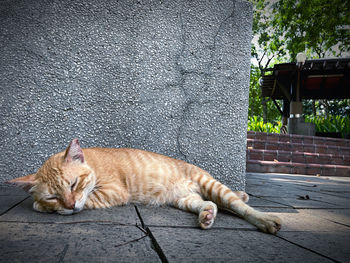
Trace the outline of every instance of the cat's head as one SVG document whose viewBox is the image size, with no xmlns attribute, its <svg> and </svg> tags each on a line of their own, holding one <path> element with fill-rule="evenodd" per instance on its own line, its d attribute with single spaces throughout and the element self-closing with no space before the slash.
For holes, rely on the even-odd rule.
<svg viewBox="0 0 350 263">
<path fill-rule="evenodd" d="M 28 175 L 11 180 L 7 182 L 21 187 L 32 195 L 34 200 L 33 207 L 36 210 L 42 212 L 56 212 L 67 215 L 79 212 L 83 209 L 88 196 L 93 190 L 95 186 L 95 175 L 92 169 L 86 163 L 83 151 L 80 147 L 78 139 L 74 139 L 69 145 L 65 152 L 58 153 L 50 157 L 35 174 Z"/>
</svg>

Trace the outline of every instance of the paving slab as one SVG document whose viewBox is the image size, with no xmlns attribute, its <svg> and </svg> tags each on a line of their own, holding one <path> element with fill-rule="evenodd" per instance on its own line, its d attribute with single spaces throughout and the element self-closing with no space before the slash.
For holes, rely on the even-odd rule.
<svg viewBox="0 0 350 263">
<path fill-rule="evenodd" d="M 26 199 L 30 197 L 17 196 L 0 196 L 0 216 L 5 213 L 10 209 Z"/>
<path fill-rule="evenodd" d="M 312 187 L 316 185 L 322 188 L 322 186 L 328 188 L 339 189 L 337 187 L 350 186 L 350 177 L 330 177 L 318 176 L 287 174 L 275 174 L 271 173 L 261 174 L 247 173 L 247 186 L 258 184 L 267 184 L 267 185 L 271 184 L 277 186 L 284 186 L 289 185 L 287 186 L 294 187 L 306 186 Z"/>
<path fill-rule="evenodd" d="M 301 211 L 303 214 L 310 215 L 317 218 L 317 221 L 321 219 L 329 221 L 337 224 L 346 225 L 344 226 L 350 227 L 350 209 L 314 209 L 308 210 L 310 209 L 305 209 Z M 348 231 L 350 231 L 350 230 L 348 227 Z"/>
<path fill-rule="evenodd" d="M 0 197 L 5 196 L 11 195 L 14 196 L 29 196 L 29 194 L 20 188 L 13 186 L 9 184 L 0 183 Z"/>
<path fill-rule="evenodd" d="M 158 262 L 160 257 L 156 254 L 161 250 L 169 262 L 323 262 L 346 262 L 350 260 L 348 249 L 350 233 L 350 209 L 347 195 L 349 187 L 348 181 L 340 178 L 332 178 L 328 179 L 308 176 L 271 174 L 247 175 L 247 188 L 252 194 L 249 204 L 258 210 L 278 215 L 283 221 L 282 230 L 275 236 L 261 233 L 253 226 L 230 212 L 220 210 L 212 230 L 201 230 L 197 224 L 197 215 L 171 207 L 158 207 L 139 205 L 130 205 L 108 209 L 86 210 L 71 216 L 35 212 L 32 208 L 32 198 L 25 199 L 28 195 L 20 189 L 0 189 L 0 208 L 7 206 L 0 218 L 0 254 L 5 256 L 0 258 L 0 262 L 7 262 L 16 252 L 19 256 L 18 262 L 27 261 L 53 261 L 70 262 L 75 261 L 98 262 L 113 261 L 124 262 Z M 152 239 L 140 228 L 142 221 L 152 234 Z M 51 251 L 45 256 L 38 248 Z M 307 195 L 309 199 L 300 198 Z M 117 252 L 112 249 L 116 246 Z"/>
<path fill-rule="evenodd" d="M 316 185 L 321 187 L 323 186 L 326 188 L 335 189 L 344 188 L 342 190 L 349 189 L 350 183 L 350 177 L 337 177 L 315 176 L 306 175 L 288 174 L 283 174 L 267 173 L 263 174 L 259 173 L 247 173 L 247 186 L 250 186 L 252 184 L 270 184 L 282 186 L 286 186 L 286 185 L 294 187 L 303 186 L 312 186 Z"/>
<path fill-rule="evenodd" d="M 336 203 L 332 203 L 325 200 L 323 201 L 315 199 L 312 199 L 312 195 L 310 199 L 302 199 L 301 197 L 305 196 L 304 194 L 299 196 L 285 197 L 265 197 L 261 198 L 264 199 L 268 201 L 275 202 L 291 207 L 298 209 L 305 209 L 309 208 L 318 209 L 330 209 L 339 208 L 339 207 Z M 343 208 L 347 208 L 348 206 L 347 204 L 343 203 Z"/>
<path fill-rule="evenodd" d="M 310 185 L 305 186 L 307 185 L 296 186 L 295 188 L 299 190 L 303 191 L 312 195 L 315 199 L 324 200 L 335 203 L 343 207 L 350 203 L 349 201 L 350 197 L 350 184 L 345 183 L 347 182 L 342 182 L 334 184 L 333 182 L 330 182 L 326 184 L 317 184 L 317 183 Z"/>
<path fill-rule="evenodd" d="M 319 232 L 321 231 L 313 232 L 282 232 L 278 234 L 280 236 L 289 241 L 304 247 L 310 250 L 320 254 L 325 255 L 340 262 L 350 262 L 350 248 L 349 250 L 350 239 L 349 230 L 346 232 Z M 308 260 L 303 261 L 308 263 Z"/>
<path fill-rule="evenodd" d="M 289 242 L 272 235 L 268 235 L 257 231 L 223 230 L 216 229 L 206 230 L 195 229 L 169 228 L 151 227 L 150 229 L 164 253 L 169 262 L 258 262 L 328 262 L 332 261 L 320 255 L 294 245 Z"/>
<path fill-rule="evenodd" d="M 151 242 L 148 236 L 135 226 L 119 226 L 93 223 L 68 225 L 56 224 L 13 223 L 0 222 L 0 262 L 114 262 L 160 262 L 158 255 L 151 247 Z"/>
<path fill-rule="evenodd" d="M 349 179 L 335 178 L 338 180 L 334 180 L 327 178 L 323 178 L 312 176 L 294 175 L 264 174 L 260 176 L 256 174 L 247 174 L 247 192 L 256 197 L 259 197 L 266 200 L 297 208 L 350 208 L 350 204 L 349 200 L 345 194 L 347 193 L 349 184 Z"/>
<path fill-rule="evenodd" d="M 4 186 L 0 185 L 0 215 L 1 215 L 17 204 L 29 197 L 27 193 L 20 189 L 12 187 Z"/>
<path fill-rule="evenodd" d="M 249 205 L 255 208 L 259 208 L 263 207 L 263 208 L 267 207 L 276 208 L 287 208 L 291 207 L 289 206 L 275 202 L 274 202 L 254 196 L 249 196 L 249 198 L 248 205 Z"/>
<path fill-rule="evenodd" d="M 298 187 L 299 189 L 307 191 L 316 192 L 329 196 L 334 196 L 343 198 L 348 200 L 349 202 L 350 196 L 350 190 L 350 185 L 346 184 L 340 185 L 339 184 L 335 185 L 325 185 L 315 184 L 314 187 L 310 188 L 312 187 L 302 186 Z"/>
<path fill-rule="evenodd" d="M 288 196 L 288 191 L 287 193 L 282 190 L 284 190 L 282 186 L 267 183 L 263 182 L 256 182 L 252 183 L 248 181 L 245 190 L 248 194 L 254 194 L 255 196 L 264 197 L 268 197 L 273 196 L 271 197 L 279 196 L 277 197 L 284 196 Z"/>
<path fill-rule="evenodd" d="M 304 209 L 278 209 L 276 208 L 272 210 L 271 208 L 266 208 L 261 210 L 263 211 L 275 215 L 281 218 L 283 223 L 280 232 L 291 232 L 295 231 L 316 232 L 345 232 L 350 231 L 349 227 L 343 224 L 336 223 L 329 220 L 321 215 L 327 215 L 332 218 L 332 214 L 326 209 L 318 210 L 314 209 L 310 210 Z"/>
<path fill-rule="evenodd" d="M 267 183 L 255 183 L 247 185 L 246 190 L 247 193 L 254 196 L 259 197 L 285 197 L 296 196 L 300 195 L 306 191 L 303 189 L 299 189 L 295 187 L 292 185 L 279 185 L 275 183 L 269 183 L 265 182 Z"/>
<path fill-rule="evenodd" d="M 300 191 L 300 195 L 297 196 L 297 199 L 303 198 L 306 196 L 312 200 L 314 200 L 320 202 L 332 204 L 338 207 L 339 208 L 350 208 L 350 202 L 349 198 L 344 197 L 339 194 L 338 196 L 332 195 L 330 195 L 324 192 L 318 191 L 313 190 L 301 189 L 303 191 Z"/>
<path fill-rule="evenodd" d="M 83 210 L 77 214 L 69 215 L 60 215 L 56 213 L 41 213 L 33 210 L 32 206 L 33 202 L 32 198 L 28 198 L 9 211 L 5 215 L 0 216 L 0 221 L 13 222 L 21 222 L 52 223 L 68 223 L 91 222 L 101 222 L 117 224 L 122 225 L 133 225 L 140 224 L 139 218 L 136 212 L 134 205 L 129 205 L 109 208 L 103 209 Z"/>
<path fill-rule="evenodd" d="M 159 207 L 146 206 L 142 205 L 137 205 L 139 211 L 145 225 L 148 226 L 176 227 L 187 228 L 199 228 L 198 221 L 198 217 L 196 214 L 170 207 L 165 206 Z M 231 213 L 226 211 L 219 211 L 216 219 L 213 228 L 244 229 L 256 229 L 256 228 L 242 219 Z"/>
</svg>

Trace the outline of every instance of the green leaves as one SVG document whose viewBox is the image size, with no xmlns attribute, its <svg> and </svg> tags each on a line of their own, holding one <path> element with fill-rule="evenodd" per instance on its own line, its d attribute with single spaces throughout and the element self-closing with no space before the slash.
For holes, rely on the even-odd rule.
<svg viewBox="0 0 350 263">
<path fill-rule="evenodd" d="M 344 138 L 346 133 L 350 133 L 350 118 L 347 116 L 343 117 L 345 116 L 335 115 L 337 116 L 329 116 L 328 118 L 320 116 L 314 117 L 316 116 L 306 116 L 305 119 L 306 122 L 314 123 L 315 124 L 316 132 L 338 132 L 342 134 L 342 138 L 343 136 Z"/>
<path fill-rule="evenodd" d="M 273 64 L 294 61 L 297 53 L 302 52 L 306 53 L 308 58 L 322 58 L 328 55 L 340 56 L 345 52 L 350 52 L 350 4 L 349 0 L 281 0 L 277 1 L 265 0 L 251 0 L 254 6 L 253 25 L 253 29 L 254 39 L 252 43 L 251 56 L 256 59 L 258 66 L 252 65 L 250 83 L 249 112 L 251 127 L 253 129 L 274 130 L 278 129 L 273 124 L 282 119 L 280 115 L 272 101 L 261 97 L 261 92 L 259 84 L 259 80 Z M 337 101 L 336 110 L 332 110 L 333 104 L 329 102 L 326 114 L 339 115 L 347 116 L 349 110 L 349 106 L 342 106 L 340 101 Z M 347 126 L 340 120 L 332 120 L 331 122 L 327 121 L 323 121 L 324 129 L 336 129 L 332 126 Z M 304 107 L 305 113 L 316 115 L 316 102 L 311 111 Z M 263 116 L 266 122 L 272 122 L 266 125 L 260 124 L 261 119 L 254 119 L 254 116 Z M 343 108 L 343 113 L 339 110 Z"/>
<path fill-rule="evenodd" d="M 281 119 L 279 113 L 271 100 L 269 101 L 261 97 L 261 93 L 259 85 L 259 80 L 262 75 L 266 74 L 268 68 L 277 63 L 289 62 L 295 60 L 297 53 L 302 52 L 306 53 L 309 59 L 316 58 L 322 58 L 328 55 L 340 56 L 345 52 L 350 52 L 350 4 L 349 0 L 281 0 L 277 1 L 267 0 L 250 0 L 253 4 L 254 8 L 253 23 L 253 30 L 254 38 L 252 43 L 251 56 L 256 59 L 258 66 L 252 65 L 250 83 L 249 116 L 263 116 L 266 122 L 269 121 L 273 123 Z M 329 104 L 329 112 L 334 115 L 340 114 L 345 115 L 338 110 L 343 107 L 339 104 L 337 111 L 331 111 L 332 104 Z"/>
<path fill-rule="evenodd" d="M 280 129 L 282 125 L 280 121 L 275 124 L 269 122 L 265 123 L 264 122 L 262 118 L 257 116 L 253 116 L 248 118 L 248 131 L 266 132 L 269 133 L 280 133 Z"/>
<path fill-rule="evenodd" d="M 288 51 L 289 58 L 294 60 L 297 53 L 302 52 L 309 53 L 315 58 L 322 58 L 327 54 L 331 54 L 341 56 L 342 53 L 350 51 L 350 19 L 349 0 L 286 0 L 272 1 L 256 0 L 252 1 L 254 5 L 253 34 L 257 38 L 258 48 L 261 52 L 265 52 L 269 55 L 278 53 L 284 50 Z M 285 56 L 287 52 L 284 52 L 278 56 Z"/>
<path fill-rule="evenodd" d="M 314 123 L 316 128 L 316 132 L 337 132 L 341 133 L 343 138 L 344 138 L 346 134 L 350 133 L 350 117 L 347 116 L 345 117 L 338 115 L 334 116 L 330 116 L 327 118 L 320 116 L 315 117 L 313 116 L 305 116 L 305 122 Z M 257 116 L 253 116 L 248 118 L 248 131 L 266 132 L 271 133 L 279 133 L 282 126 L 280 120 L 275 123 L 268 122 L 264 123 L 262 118 Z"/>
</svg>

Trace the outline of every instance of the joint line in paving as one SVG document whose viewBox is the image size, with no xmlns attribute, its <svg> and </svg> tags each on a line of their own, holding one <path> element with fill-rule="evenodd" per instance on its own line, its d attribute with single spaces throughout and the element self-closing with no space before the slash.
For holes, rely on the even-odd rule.
<svg viewBox="0 0 350 263">
<path fill-rule="evenodd" d="M 31 196 L 27 196 L 27 197 L 15 204 L 6 210 L 2 213 L 0 215 L 1 216 L 5 214 L 9 211 L 17 206 L 24 201 L 30 197 Z"/>
<path fill-rule="evenodd" d="M 262 200 L 267 200 L 267 201 L 282 205 L 286 206 L 293 209 L 296 209 L 294 206 L 287 204 L 271 200 L 270 200 L 266 198 L 262 197 L 249 193 L 246 193 L 250 196 L 252 196 L 258 198 Z"/>
<path fill-rule="evenodd" d="M 303 246 L 299 244 L 289 240 L 285 238 L 278 235 L 275 236 L 277 237 L 292 244 L 304 249 L 308 251 L 313 253 L 330 260 L 336 263 L 341 263 L 340 261 L 336 260 L 325 255 L 311 249 Z"/>
<path fill-rule="evenodd" d="M 327 219 L 325 219 L 336 224 L 342 225 L 343 226 L 350 227 L 350 225 L 348 224 L 341 223 L 333 220 Z"/>
</svg>

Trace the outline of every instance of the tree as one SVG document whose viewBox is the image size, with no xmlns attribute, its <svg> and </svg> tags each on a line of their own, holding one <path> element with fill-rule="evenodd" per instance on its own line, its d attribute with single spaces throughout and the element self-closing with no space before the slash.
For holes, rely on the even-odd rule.
<svg viewBox="0 0 350 263">
<path fill-rule="evenodd" d="M 271 100 L 267 100 L 261 96 L 261 91 L 259 83 L 262 75 L 260 70 L 258 66 L 251 65 L 250 87 L 249 96 L 249 101 L 248 116 L 252 117 L 253 116 L 262 116 L 265 123 L 268 121 L 271 122 L 276 122 L 280 120 L 280 114 L 276 109 L 275 111 L 276 107 Z M 265 106 L 265 111 L 263 110 Z"/>
<path fill-rule="evenodd" d="M 253 25 L 252 29 L 253 33 L 256 43 L 252 43 L 252 57 L 256 59 L 259 69 L 263 75 L 273 59 L 277 56 L 284 56 L 286 55 L 285 51 L 283 47 L 283 43 L 280 39 L 281 35 L 281 32 L 278 32 L 278 29 L 273 27 L 271 16 L 272 8 L 268 1 L 262 0 L 253 0 L 254 6 Z"/>
<path fill-rule="evenodd" d="M 272 21 L 271 19 L 272 7 L 270 2 L 263 0 L 253 0 L 254 7 L 253 22 L 252 32 L 253 30 L 254 39 L 252 44 L 251 55 L 255 59 L 258 66 L 257 67 L 253 65 L 251 71 L 251 80 L 250 85 L 251 95 L 255 95 L 257 96 L 251 99 L 249 108 L 253 109 L 255 106 L 255 110 L 250 110 L 249 113 L 257 113 L 256 109 L 259 109 L 260 111 L 258 116 L 262 116 L 265 123 L 269 120 L 272 121 L 271 119 L 268 119 L 267 112 L 274 112 L 275 106 L 269 101 L 261 97 L 261 93 L 258 80 L 264 75 L 269 67 L 276 62 L 277 57 L 282 58 L 287 55 L 283 46 L 283 41 L 281 41 L 281 37 L 282 33 L 272 26 Z M 261 103 L 261 107 L 256 106 L 257 102 Z"/>
<path fill-rule="evenodd" d="M 256 109 L 260 109 L 260 116 L 263 116 L 266 123 L 267 119 L 267 110 L 277 111 L 275 107 L 264 99 L 256 89 L 258 79 L 266 73 L 268 68 L 277 63 L 295 60 L 297 53 L 302 52 L 306 53 L 309 58 L 322 58 L 328 55 L 341 56 L 346 52 L 350 52 L 350 14 L 349 10 L 350 4 L 350 0 L 282 0 L 278 1 L 266 0 L 252 0 L 254 5 L 253 28 L 254 40 L 252 46 L 252 56 L 256 61 L 260 74 L 252 66 L 251 83 L 251 95 L 258 96 L 250 100 L 250 113 L 256 114 Z M 255 105 L 258 101 L 262 103 L 261 109 Z"/>
<path fill-rule="evenodd" d="M 335 56 L 341 56 L 346 52 L 350 52 L 350 0 L 281 0 L 277 1 L 267 0 L 253 0 L 254 7 L 253 26 L 253 33 L 257 40 L 257 44 L 252 49 L 252 54 L 261 64 L 262 58 L 267 57 L 267 62 L 271 62 L 272 58 L 276 57 L 292 60 L 294 60 L 298 52 L 304 52 L 314 58 L 322 58 L 327 54 L 331 54 Z"/>
<path fill-rule="evenodd" d="M 350 11 L 349 13 L 350 4 L 350 0 L 281 0 L 272 4 L 272 12 L 273 16 L 271 24 L 275 31 L 279 32 L 284 40 L 286 50 L 288 50 L 290 58 L 294 60 L 298 52 L 305 52 L 316 58 L 323 58 L 327 54 L 331 54 L 335 56 L 340 56 L 345 52 L 350 52 Z"/>
</svg>

